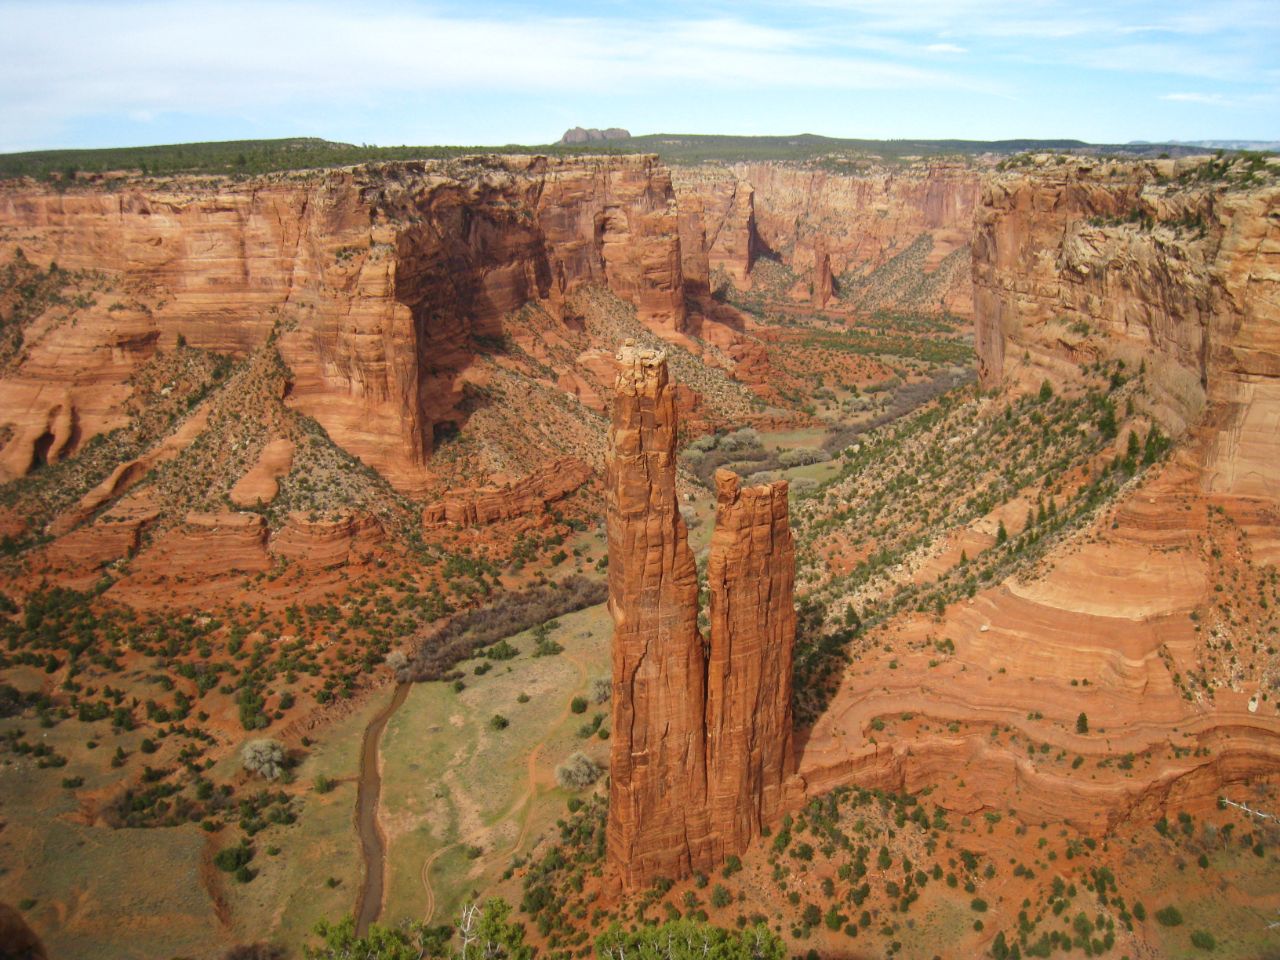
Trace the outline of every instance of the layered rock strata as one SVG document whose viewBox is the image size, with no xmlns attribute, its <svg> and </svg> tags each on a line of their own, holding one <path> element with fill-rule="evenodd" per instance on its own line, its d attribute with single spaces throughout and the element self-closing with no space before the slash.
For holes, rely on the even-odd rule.
<svg viewBox="0 0 1280 960">
<path fill-rule="evenodd" d="M 448 523 L 460 526 L 478 526 L 516 518 L 537 515 L 577 490 L 591 478 L 592 471 L 588 464 L 575 458 L 567 457 L 558 460 L 547 468 L 507 485 L 450 491 L 439 501 L 424 508 L 422 515 L 424 525 L 431 526 Z"/>
<path fill-rule="evenodd" d="M 272 336 L 294 377 L 287 402 L 318 420 L 334 440 L 410 494 L 426 488 L 425 466 L 440 431 L 452 429 L 466 414 L 458 410 L 472 357 L 501 332 L 500 317 L 534 300 L 557 312 L 571 292 L 585 284 L 601 284 L 635 305 L 640 320 L 657 331 L 679 333 L 685 322 L 676 208 L 669 177 L 653 156 L 559 159 L 512 157 L 374 165 L 301 177 L 242 182 L 137 183 L 113 192 L 57 193 L 42 187 L 10 188 L 0 194 L 0 244 L 19 246 L 33 263 L 104 272 L 121 286 L 113 295 L 86 299 L 73 324 L 39 324 L 24 332 L 22 357 L 0 379 L 0 425 L 10 436 L 0 454 L 0 480 L 72 453 L 95 435 L 124 424 L 129 377 L 156 351 L 182 338 L 191 345 L 244 356 Z"/>
<path fill-rule="evenodd" d="M 790 670 L 795 627 L 792 593 L 795 561 L 787 524 L 786 483 L 738 490 L 736 477 L 720 477 L 720 521 L 713 544 L 712 625 L 709 652 L 698 630 L 698 577 L 676 495 L 676 404 L 664 354 L 626 344 L 620 353 L 606 472 L 610 610 L 614 620 L 610 805 L 607 838 L 609 860 L 627 888 L 712 868 L 730 854 L 740 853 L 777 809 L 784 780 L 792 773 Z"/>
<path fill-rule="evenodd" d="M 1114 373 L 1115 404 L 1131 432 L 1156 422 L 1181 438 L 1172 456 L 1129 485 L 1089 526 L 1055 544 L 1037 569 L 991 586 L 933 616 L 903 616 L 865 647 L 805 740 L 801 774 L 811 795 L 847 782 L 912 791 L 933 786 L 936 801 L 955 812 L 1014 811 L 1026 824 L 1065 821 L 1101 836 L 1129 818 L 1155 818 L 1275 779 L 1280 771 L 1280 720 L 1273 699 L 1278 666 L 1271 622 L 1273 566 L 1280 557 L 1280 239 L 1280 189 L 1273 172 L 1245 169 L 1260 161 L 1199 158 L 1141 163 L 1042 157 L 985 179 L 973 246 L 976 342 L 983 387 L 1036 392 L 1046 379 L 1081 404 L 1081 369 Z M 1074 754 L 1084 759 L 1067 764 L 1048 758 Z M 1108 456 L 1123 449 L 1123 431 Z"/>
<path fill-rule="evenodd" d="M 976 347 L 981 381 L 986 388 L 1009 382 L 1036 389 L 1042 380 L 1071 376 L 1080 364 L 1120 359 L 1133 371 L 1141 369 L 1152 388 L 1152 415 L 1173 433 L 1198 423 L 1208 445 L 1203 455 L 1207 490 L 1280 500 L 1273 467 L 1280 455 L 1274 415 L 1280 400 L 1280 185 L 1235 188 L 1199 177 L 1205 158 L 1137 164 L 1079 161 L 993 177 L 984 182 L 981 207 L 976 218 L 973 263 Z"/>
<path fill-rule="evenodd" d="M 682 266 L 690 294 L 696 299 L 714 271 L 721 270 L 740 288 L 751 289 L 756 262 L 763 258 L 780 262 L 796 275 L 807 300 L 822 309 L 840 292 L 865 311 L 894 306 L 912 310 L 946 310 L 964 317 L 971 315 L 972 297 L 965 254 L 980 193 L 980 173 L 966 165 L 932 162 L 899 169 L 847 174 L 785 164 L 739 164 L 732 167 L 679 168 L 672 175 L 678 203 Z M 841 276 L 851 281 L 847 291 L 836 291 Z"/>
</svg>

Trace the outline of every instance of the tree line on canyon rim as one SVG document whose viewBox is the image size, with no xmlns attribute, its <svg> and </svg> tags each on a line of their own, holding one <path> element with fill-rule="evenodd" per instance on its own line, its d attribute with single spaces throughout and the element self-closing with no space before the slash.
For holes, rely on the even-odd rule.
<svg viewBox="0 0 1280 960">
<path fill-rule="evenodd" d="M 0 154 L 0 179 L 30 177 L 68 185 L 78 179 L 93 179 L 110 172 L 133 171 L 145 176 L 206 175 L 243 176 L 389 161 L 456 158 L 484 153 L 539 154 L 552 156 L 605 155 L 652 152 L 670 163 L 793 161 L 819 160 L 837 167 L 865 162 L 870 157 L 884 162 L 923 156 L 972 157 L 983 154 L 1010 156 L 1034 152 L 1095 151 L 1120 155 L 1151 156 L 1185 155 L 1194 148 L 1172 145 L 1090 145 L 1083 141 L 1018 139 L 997 141 L 840 139 L 809 135 L 767 137 L 653 134 L 619 140 L 574 144 L 475 146 L 395 146 L 357 145 L 312 138 L 204 142 L 123 148 L 53 150 Z"/>
</svg>

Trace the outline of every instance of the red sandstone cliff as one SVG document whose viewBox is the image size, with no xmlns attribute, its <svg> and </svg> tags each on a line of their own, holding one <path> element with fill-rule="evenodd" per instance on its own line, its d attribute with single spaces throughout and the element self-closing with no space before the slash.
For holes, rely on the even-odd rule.
<svg viewBox="0 0 1280 960">
<path fill-rule="evenodd" d="M 754 191 L 750 183 L 730 170 L 718 167 L 677 169 L 672 178 L 678 200 L 683 275 L 694 296 L 707 293 L 711 271 L 723 268 L 738 286 L 749 287 L 755 237 L 754 208 Z"/>
<path fill-rule="evenodd" d="M 859 174 L 845 174 L 786 164 L 752 164 L 675 170 L 673 180 L 680 208 L 681 252 L 686 277 L 697 280 L 721 267 L 739 287 L 751 287 L 754 263 L 761 257 L 777 259 L 813 286 L 810 296 L 815 305 L 824 306 L 834 292 L 831 280 L 847 274 L 851 282 L 841 293 L 851 305 L 868 311 L 884 307 L 929 310 L 945 309 L 964 317 L 972 314 L 966 249 L 979 196 L 980 172 L 964 165 L 936 162 L 892 170 L 882 169 Z"/>
<path fill-rule="evenodd" d="M 506 519 L 538 515 L 586 483 L 591 478 L 591 469 L 585 462 L 572 458 L 563 458 L 550 466 L 503 487 L 493 486 L 448 492 L 443 499 L 424 508 L 422 516 L 425 525 L 449 523 L 461 526 L 483 525 Z"/>
<path fill-rule="evenodd" d="M 1247 159 L 1207 166 L 1206 158 L 1150 163 L 1044 158 L 985 181 L 973 247 L 977 348 L 984 387 L 1035 391 L 1045 379 L 1082 404 L 1082 368 L 1122 369 L 1131 391 L 1116 406 L 1132 431 L 1155 419 L 1180 436 L 1174 455 L 1119 490 L 1116 502 L 1079 533 L 1053 545 L 1041 565 L 945 607 L 936 617 L 901 615 L 873 638 L 806 739 L 800 772 L 813 794 L 848 780 L 914 790 L 928 785 L 954 811 L 1014 810 L 1028 822 L 1065 820 L 1101 834 L 1129 817 L 1154 818 L 1183 803 L 1211 804 L 1226 789 L 1273 779 L 1280 768 L 1280 723 L 1269 695 L 1275 674 L 1275 649 L 1252 638 L 1275 630 L 1269 601 L 1251 593 L 1280 559 L 1280 431 L 1280 190 L 1272 175 L 1246 176 Z M 1025 740 L 1099 759 L 1087 778 L 1024 751 Z M 910 715 L 918 726 L 876 743 L 876 720 Z M 1143 756 L 1138 768 L 1110 772 L 1111 757 Z M 1017 734 L 1015 742 L 1001 745 L 987 734 L 998 725 Z M 939 637 L 954 641 L 954 656 L 935 658 Z M 1092 735 L 1072 724 L 1086 711 Z"/>
<path fill-rule="evenodd" d="M 1078 161 L 994 177 L 985 182 L 974 242 L 975 328 L 980 376 L 985 387 L 1011 381 L 1035 388 L 1044 377 L 1070 376 L 1079 364 L 1114 358 L 1124 360 L 1131 371 L 1144 366 L 1155 393 L 1154 416 L 1175 432 L 1199 422 L 1208 444 L 1201 456 L 1207 490 L 1280 499 L 1272 467 L 1280 458 L 1273 417 L 1280 398 L 1280 187 L 1229 188 L 1223 180 L 1204 182 L 1195 177 L 1204 158 L 1143 164 Z"/>
<path fill-rule="evenodd" d="M 389 164 L 248 182 L 143 183 L 112 192 L 58 194 L 39 187 L 11 187 L 0 195 L 0 244 L 20 246 L 33 262 L 104 272 L 125 287 L 118 300 L 103 299 L 82 309 L 74 325 L 51 323 L 27 331 L 22 354 L 0 380 L 0 436 L 11 433 L 0 453 L 0 477 L 12 479 L 39 462 L 72 453 L 94 435 L 124 424 L 128 378 L 154 351 L 182 337 L 190 344 L 242 356 L 276 332 L 280 353 L 294 374 L 288 403 L 317 419 L 337 442 L 409 492 L 419 489 L 439 425 L 452 423 L 477 339 L 493 335 L 500 315 L 535 300 L 557 311 L 567 295 L 586 283 L 603 284 L 636 306 L 641 320 L 661 332 L 682 330 L 684 314 L 676 209 L 669 178 L 653 157 L 613 158 L 475 158 L 461 162 Z"/>
</svg>

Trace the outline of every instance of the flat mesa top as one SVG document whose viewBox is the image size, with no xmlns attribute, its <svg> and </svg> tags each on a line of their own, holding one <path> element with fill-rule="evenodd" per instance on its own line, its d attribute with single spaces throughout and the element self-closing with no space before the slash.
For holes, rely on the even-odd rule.
<svg viewBox="0 0 1280 960">
<path fill-rule="evenodd" d="M 667 358 L 666 350 L 644 347 L 636 344 L 634 340 L 629 338 L 620 347 L 616 356 L 616 360 L 625 366 L 632 366 L 655 367 L 665 363 Z"/>
</svg>

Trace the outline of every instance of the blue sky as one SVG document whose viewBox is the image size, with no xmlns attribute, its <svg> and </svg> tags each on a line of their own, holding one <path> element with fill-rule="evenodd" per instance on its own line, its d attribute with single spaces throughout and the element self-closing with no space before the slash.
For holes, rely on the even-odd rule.
<svg viewBox="0 0 1280 960">
<path fill-rule="evenodd" d="M 635 133 L 674 132 L 942 138 L 1070 137 L 1098 141 L 1228 138 L 1280 139 L 1280 0 L 1061 2 L 1057 0 L 803 0 L 688 3 L 562 2 L 211 2 L 0 0 L 0 151 L 307 135 L 357 143 L 462 144 L 546 143 L 570 126 L 625 126 Z"/>
</svg>

